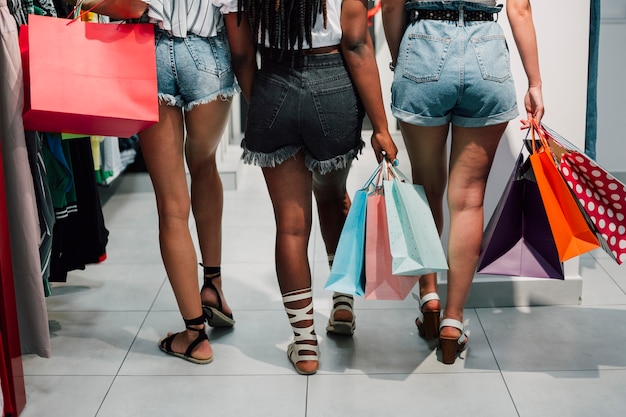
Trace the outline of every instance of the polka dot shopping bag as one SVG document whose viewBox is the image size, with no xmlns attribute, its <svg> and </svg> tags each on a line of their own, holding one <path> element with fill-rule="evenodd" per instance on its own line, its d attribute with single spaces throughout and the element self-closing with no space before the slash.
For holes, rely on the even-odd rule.
<svg viewBox="0 0 626 417">
<path fill-rule="evenodd" d="M 550 145 L 560 157 L 559 169 L 572 192 L 576 197 L 601 237 L 602 247 L 620 264 L 626 261 L 626 186 L 603 168 L 596 162 L 563 138 L 559 134 L 545 126 L 541 126 L 547 134 Z"/>
</svg>

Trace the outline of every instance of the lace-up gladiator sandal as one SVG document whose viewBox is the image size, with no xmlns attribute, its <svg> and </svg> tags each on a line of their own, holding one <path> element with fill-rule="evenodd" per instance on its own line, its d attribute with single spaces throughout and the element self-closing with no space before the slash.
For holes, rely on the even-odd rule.
<svg viewBox="0 0 626 417">
<path fill-rule="evenodd" d="M 312 291 L 309 287 L 308 289 L 294 291 L 283 294 L 283 303 L 291 325 L 294 335 L 294 340 L 288 345 L 287 354 L 295 369 L 299 374 L 306 375 L 310 375 L 317 372 L 319 351 L 314 326 Z M 288 307 L 289 304 L 303 300 L 309 300 L 308 304 L 304 307 L 300 308 L 294 308 Z M 315 362 L 313 367 L 309 362 Z M 306 322 L 312 323 L 306 326 Z"/>
</svg>

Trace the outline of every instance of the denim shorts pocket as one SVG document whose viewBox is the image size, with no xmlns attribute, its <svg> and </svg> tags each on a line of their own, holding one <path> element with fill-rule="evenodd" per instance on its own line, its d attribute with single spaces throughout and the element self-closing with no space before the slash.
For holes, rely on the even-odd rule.
<svg viewBox="0 0 626 417">
<path fill-rule="evenodd" d="M 320 89 L 312 92 L 313 101 L 315 106 L 322 131 L 325 137 L 343 138 L 352 133 L 359 125 L 359 107 L 356 93 L 352 84 L 339 85 L 329 88 Z"/>
<path fill-rule="evenodd" d="M 471 41 L 483 79 L 488 81 L 503 82 L 507 80 L 511 77 L 510 66 L 510 56 L 506 39 L 504 35 L 497 34 L 472 38 Z"/>
<path fill-rule="evenodd" d="M 254 80 L 254 84 L 257 88 L 253 87 L 247 118 L 247 123 L 258 129 L 271 129 L 288 93 L 289 85 L 274 79 L 262 72 L 257 72 Z"/>
<path fill-rule="evenodd" d="M 406 51 L 403 76 L 416 82 L 423 82 L 438 81 L 444 64 L 446 60 L 451 42 L 451 38 L 440 37 L 419 33 L 411 33 L 408 38 L 405 50 Z"/>
<path fill-rule="evenodd" d="M 230 70 L 230 52 L 226 37 L 218 35 L 208 38 L 192 37 L 186 38 L 185 42 L 192 58 L 198 70 L 204 72 L 214 75 L 219 77 Z"/>
</svg>

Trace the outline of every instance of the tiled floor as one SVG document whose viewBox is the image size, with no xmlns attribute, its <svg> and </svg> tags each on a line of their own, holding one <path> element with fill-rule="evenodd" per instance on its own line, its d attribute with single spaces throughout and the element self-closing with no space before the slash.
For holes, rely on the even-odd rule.
<svg viewBox="0 0 626 417">
<path fill-rule="evenodd" d="M 416 301 L 356 301 L 357 331 L 352 339 L 332 337 L 323 332 L 331 305 L 330 293 L 323 288 L 328 271 L 319 230 L 316 224 L 309 252 L 313 270 L 317 327 L 322 355 L 318 374 L 306 378 L 295 373 L 284 352 L 291 336 L 274 274 L 273 255 L 274 228 L 272 210 L 260 171 L 255 167 L 242 167 L 237 190 L 225 192 L 223 271 L 225 290 L 238 322 L 233 330 L 210 330 L 215 359 L 211 365 L 196 365 L 162 354 L 155 343 L 169 331 L 182 330 L 182 323 L 159 256 L 154 198 L 146 174 L 127 174 L 103 209 L 110 234 L 107 262 L 70 273 L 67 284 L 56 284 L 48 302 L 53 357 L 46 359 L 34 356 L 24 356 L 27 402 L 21 417 L 118 417 L 205 416 L 220 417 L 437 416 L 458 415 L 472 417 L 623 416 L 626 405 L 626 332 L 626 271 L 600 252 L 582 256 L 580 264 L 583 286 L 582 305 L 504 308 L 471 308 L 466 313 L 472 335 L 468 351 L 452 367 L 439 363 L 435 347 L 418 337 L 414 324 Z M 367 151 L 355 165 L 350 178 L 351 191 L 356 189 L 373 168 L 373 157 Z"/>
</svg>

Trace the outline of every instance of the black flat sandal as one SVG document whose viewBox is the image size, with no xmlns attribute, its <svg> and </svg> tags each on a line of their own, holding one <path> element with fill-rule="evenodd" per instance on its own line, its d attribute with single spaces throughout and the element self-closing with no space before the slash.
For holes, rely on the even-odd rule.
<svg viewBox="0 0 626 417">
<path fill-rule="evenodd" d="M 204 277 L 204 283 L 201 289 L 201 291 L 208 288 L 215 292 L 217 299 L 217 307 L 215 307 L 203 304 L 202 306 L 205 317 L 209 326 L 214 327 L 233 327 L 235 323 L 232 313 L 228 314 L 223 311 L 223 305 L 221 297 L 217 289 L 213 283 L 214 279 L 221 277 L 221 273 L 219 267 L 207 267 L 202 264 L 199 265 L 203 267 Z"/>
<path fill-rule="evenodd" d="M 197 332 L 198 336 L 188 347 L 184 354 L 175 352 L 171 349 L 174 338 L 182 332 L 174 333 L 159 341 L 159 346 L 160 350 L 167 354 L 183 359 L 196 364 L 207 364 L 213 362 L 213 357 L 205 359 L 199 359 L 192 356 L 192 352 L 197 345 L 205 340 L 209 341 L 204 326 L 200 329 L 189 327 L 195 325 L 204 325 L 205 316 L 203 315 L 197 318 L 188 320 L 184 319 L 186 329 Z"/>
</svg>

